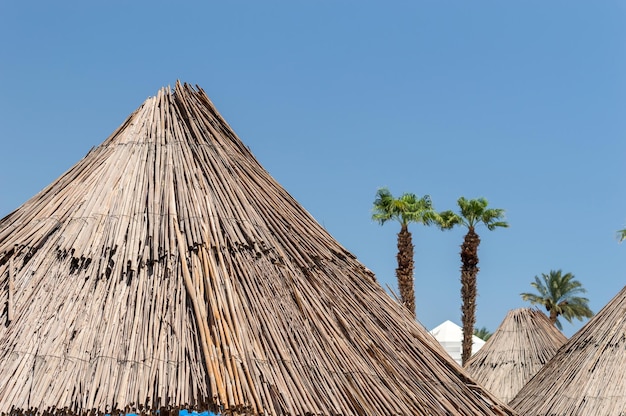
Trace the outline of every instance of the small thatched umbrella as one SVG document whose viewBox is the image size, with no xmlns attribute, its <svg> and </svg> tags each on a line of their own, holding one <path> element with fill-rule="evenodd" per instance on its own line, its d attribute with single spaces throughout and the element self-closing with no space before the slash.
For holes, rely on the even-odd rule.
<svg viewBox="0 0 626 416">
<path fill-rule="evenodd" d="M 550 321 L 546 315 L 537 309 L 525 308 L 520 308 L 508 312 L 501 324 L 483 347 L 466 363 L 465 368 L 472 377 L 496 396 L 506 403 L 513 399 L 518 392 L 554 355 L 567 339 Z"/>
<path fill-rule="evenodd" d="M 50 412 L 79 413 L 139 409 L 150 411 L 190 407 L 232 414 L 275 415 L 506 415 L 514 413 L 477 385 L 448 358 L 433 338 L 385 293 L 370 272 L 343 248 L 265 171 L 214 108 L 203 90 L 177 84 L 175 92 L 165 88 L 135 111 L 106 141 L 54 182 L 0 222 L 0 299 L 5 305 L 0 314 L 0 412 Z"/>
<path fill-rule="evenodd" d="M 622 416 L 626 410 L 626 315 L 626 287 L 624 287 L 607 305 L 561 347 L 555 355 L 519 392 L 509 404 L 524 415 L 553 415 L 557 416 L 584 415 Z"/>
</svg>

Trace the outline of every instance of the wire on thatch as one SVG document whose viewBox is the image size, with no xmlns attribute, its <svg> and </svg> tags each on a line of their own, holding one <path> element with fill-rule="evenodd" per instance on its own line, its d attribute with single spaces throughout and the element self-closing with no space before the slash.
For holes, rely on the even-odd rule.
<svg viewBox="0 0 626 416">
<path fill-rule="evenodd" d="M 71 169 L 0 222 L 0 295 L 6 306 L 0 317 L 7 324 L 0 327 L 0 410 L 78 413 L 191 408 L 237 414 L 292 415 L 476 415 L 506 415 L 514 413 L 473 382 L 452 363 L 428 333 L 384 293 L 371 273 L 343 248 L 265 171 L 214 108 L 203 90 L 177 83 L 175 91 L 164 89 L 145 102 L 106 140 Z"/>
<path fill-rule="evenodd" d="M 605 307 L 563 345 L 555 355 L 519 392 L 510 404 L 523 415 L 599 415 L 614 416 L 623 415 L 626 408 L 626 378 L 624 370 L 626 363 L 626 287 L 624 287 Z"/>
<path fill-rule="evenodd" d="M 520 308 L 508 312 L 503 321 L 484 346 L 465 364 L 465 368 L 470 376 L 504 402 L 508 403 L 535 373 L 540 370 L 566 341 L 567 339 L 550 321 L 546 315 L 537 309 L 525 308 Z"/>
</svg>

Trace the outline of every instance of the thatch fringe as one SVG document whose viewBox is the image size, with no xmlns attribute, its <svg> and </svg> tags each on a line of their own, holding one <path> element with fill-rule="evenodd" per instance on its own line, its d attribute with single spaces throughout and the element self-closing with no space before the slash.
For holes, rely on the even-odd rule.
<svg viewBox="0 0 626 416">
<path fill-rule="evenodd" d="M 0 222 L 0 290 L 7 306 L 0 317 L 7 324 L 0 329 L 0 412 L 15 409 L 47 409 L 43 413 L 115 412 L 140 405 L 144 411 L 185 406 L 228 414 L 315 415 L 462 415 L 514 413 L 460 372 L 431 337 L 385 294 L 371 273 L 343 248 L 265 171 L 227 125 L 202 90 L 178 84 L 174 93 L 167 88 L 147 100 L 103 143 L 53 183 Z"/>
</svg>

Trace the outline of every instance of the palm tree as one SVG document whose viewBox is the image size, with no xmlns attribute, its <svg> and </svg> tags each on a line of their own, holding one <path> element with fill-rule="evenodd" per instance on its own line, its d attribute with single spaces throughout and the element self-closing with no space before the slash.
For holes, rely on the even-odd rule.
<svg viewBox="0 0 626 416">
<path fill-rule="evenodd" d="M 484 341 L 486 341 L 493 335 L 486 327 L 483 327 L 475 329 L 473 334 Z"/>
<path fill-rule="evenodd" d="M 408 229 L 409 223 L 421 223 L 425 225 L 430 225 L 435 221 L 437 214 L 433 209 L 431 200 L 428 194 L 421 198 L 411 193 L 406 193 L 395 199 L 387 188 L 380 188 L 377 192 L 373 207 L 372 219 L 376 221 L 382 225 L 389 220 L 395 220 L 399 222 L 401 227 L 398 237 L 397 245 L 398 249 L 396 274 L 401 302 L 415 318 L 415 307 L 414 278 L 413 274 L 414 268 L 414 247 L 412 241 L 412 236 Z"/>
<path fill-rule="evenodd" d="M 622 229 L 617 232 L 618 234 L 618 238 L 620 242 L 626 240 L 626 229 Z"/>
<path fill-rule="evenodd" d="M 508 223 L 504 221 L 504 209 L 487 208 L 488 202 L 485 198 L 469 199 L 460 196 L 457 202 L 460 210 L 458 214 L 451 211 L 445 211 L 439 214 L 438 223 L 442 229 L 450 229 L 458 225 L 468 228 L 461 249 L 461 284 L 463 339 L 462 346 L 462 365 L 471 357 L 472 337 L 474 330 L 476 309 L 478 262 L 478 248 L 481 240 L 475 230 L 479 224 L 483 224 L 491 231 L 499 227 L 508 228 Z"/>
<path fill-rule="evenodd" d="M 588 306 L 589 299 L 577 295 L 587 292 L 579 281 L 573 279 L 576 277 L 570 273 L 562 274 L 562 270 L 552 270 L 547 274 L 542 274 L 542 277 L 535 276 L 535 281 L 530 284 L 537 290 L 538 294 L 532 293 L 520 293 L 522 299 L 531 303 L 541 305 L 545 307 L 549 314 L 549 319 L 558 329 L 562 330 L 562 325 L 557 317 L 562 316 L 571 324 L 573 317 L 581 321 L 585 318 L 593 317 L 593 313 Z"/>
</svg>

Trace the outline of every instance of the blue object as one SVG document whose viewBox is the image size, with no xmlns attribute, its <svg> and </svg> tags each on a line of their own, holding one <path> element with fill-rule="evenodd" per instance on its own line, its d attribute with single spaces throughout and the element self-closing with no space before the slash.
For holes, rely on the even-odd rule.
<svg viewBox="0 0 626 416">
<path fill-rule="evenodd" d="M 220 415 L 212 412 L 207 411 L 201 412 L 184 410 L 180 410 L 179 412 L 179 416 L 218 416 Z M 124 415 L 127 416 L 139 416 L 138 414 L 134 413 L 128 413 Z M 105 416 L 111 416 L 110 414 L 106 414 Z"/>
</svg>

